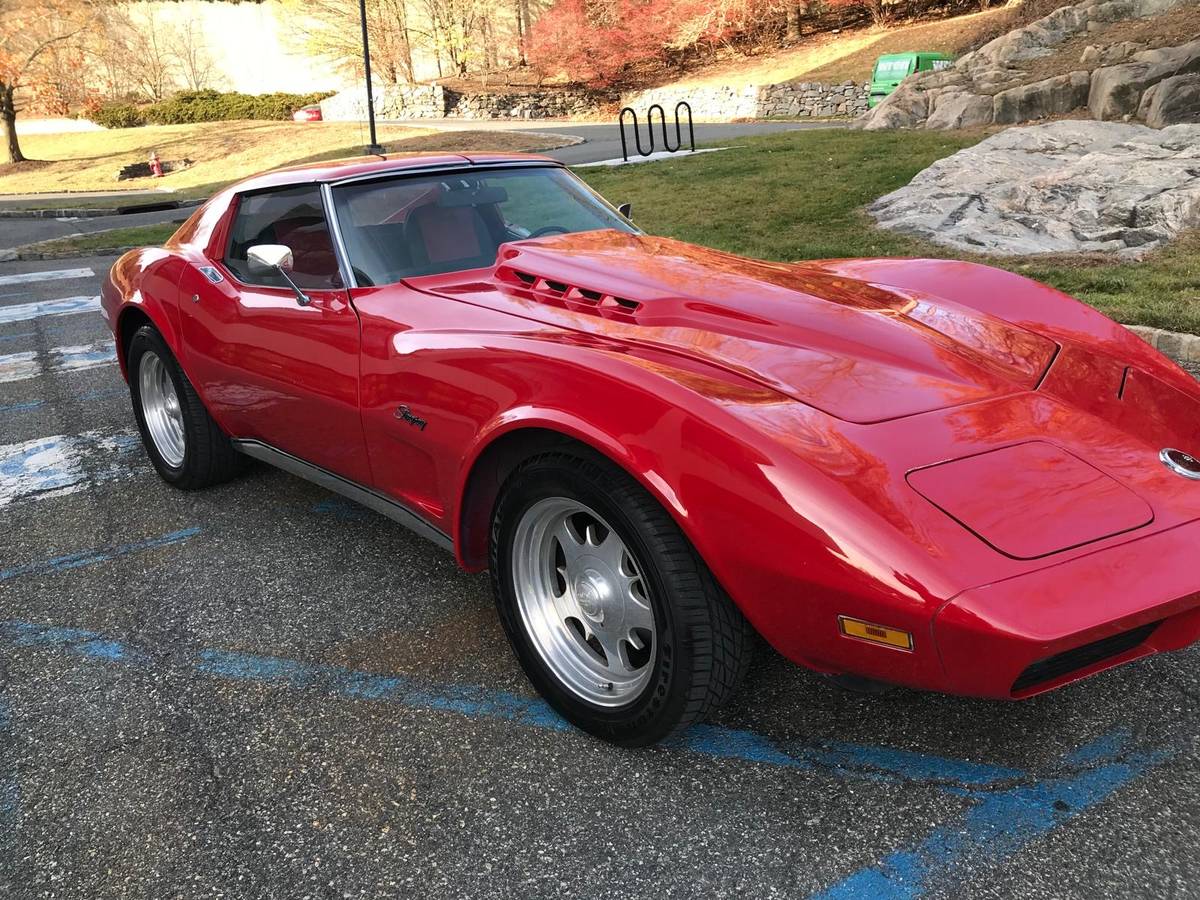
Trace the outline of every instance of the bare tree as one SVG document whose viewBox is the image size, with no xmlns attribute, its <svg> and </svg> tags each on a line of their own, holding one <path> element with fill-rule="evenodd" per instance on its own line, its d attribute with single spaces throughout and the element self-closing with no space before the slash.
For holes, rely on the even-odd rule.
<svg viewBox="0 0 1200 900">
<path fill-rule="evenodd" d="M 309 51 L 328 58 L 347 71 L 353 71 L 361 65 L 362 52 L 358 0 L 310 0 L 295 5 L 302 36 Z M 413 46 L 415 35 L 411 25 L 410 0 L 369 0 L 366 4 L 368 32 L 371 50 L 372 71 L 383 80 L 393 83 L 408 83 L 414 81 Z"/>
<path fill-rule="evenodd" d="M 25 96 L 47 82 L 48 68 L 53 62 L 53 49 L 78 38 L 89 24 L 88 3 L 63 0 L 0 0 L 0 129 L 3 133 L 0 163 L 24 162 L 16 131 L 16 118 Z"/>
<path fill-rule="evenodd" d="M 186 88 L 195 91 L 201 90 L 210 86 L 213 70 L 213 61 L 201 30 L 197 28 L 195 20 L 189 19 L 186 23 L 176 28 L 168 40 L 170 53 Z"/>
<path fill-rule="evenodd" d="M 175 71 L 176 61 L 171 51 L 169 38 L 150 22 L 146 28 L 131 24 L 127 34 L 127 61 L 130 74 L 141 94 L 147 99 L 156 102 L 165 98 L 176 83 Z"/>
</svg>

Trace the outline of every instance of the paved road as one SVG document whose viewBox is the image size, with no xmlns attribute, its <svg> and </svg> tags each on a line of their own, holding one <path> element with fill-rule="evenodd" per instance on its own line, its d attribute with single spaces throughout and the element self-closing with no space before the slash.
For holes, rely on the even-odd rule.
<svg viewBox="0 0 1200 900">
<path fill-rule="evenodd" d="M 447 130 L 517 130 L 567 135 L 584 139 L 584 143 L 548 151 L 544 154 L 571 165 L 623 158 L 619 129 L 612 123 L 543 123 L 536 121 L 466 120 L 453 122 L 446 120 L 403 120 L 395 123 L 420 127 Z M 844 122 L 762 121 L 738 123 L 695 123 L 695 145 L 716 145 L 736 137 L 784 132 L 846 127 Z M 633 133 L 630 129 L 627 133 L 627 144 L 632 156 L 635 151 Z M 642 129 L 643 147 L 648 146 L 649 139 L 643 122 Z M 661 132 L 656 128 L 656 147 L 662 149 Z M 673 125 L 668 133 L 673 142 L 675 138 Z M 683 133 L 686 142 L 686 129 Z"/>
<path fill-rule="evenodd" d="M 164 211 L 83 218 L 0 218 L 0 250 L 16 247 L 35 242 L 112 229 L 169 222 L 177 220 L 181 221 L 191 214 L 192 209 L 176 209 Z"/>
<path fill-rule="evenodd" d="M 1200 897 L 1199 650 L 1156 657 L 1021 704 L 982 702 L 898 690 L 884 696 L 855 696 L 763 652 L 742 694 L 708 726 L 694 729 L 673 747 L 633 752 L 614 749 L 564 727 L 532 694 L 505 646 L 484 578 L 458 573 L 448 556 L 389 522 L 290 476 L 262 467 L 219 489 L 184 495 L 158 481 L 133 436 L 129 404 L 100 319 L 88 301 L 109 258 L 0 266 L 0 897 L 191 897 L 656 898 L 669 897 Z"/>
<path fill-rule="evenodd" d="M 552 123 L 493 121 L 432 122 L 428 120 L 412 120 L 402 123 L 424 128 L 436 127 L 445 130 L 523 130 L 583 137 L 583 143 L 550 151 L 546 154 L 572 165 L 622 157 L 620 141 L 615 124 Z M 190 210 L 170 210 L 158 212 L 63 220 L 48 218 L 22 219 L 0 219 L 0 250 L 49 239 L 116 228 L 173 221 L 190 214 Z M 729 124 L 699 124 L 695 126 L 697 144 L 716 144 L 734 137 L 818 128 L 843 127 L 836 123 L 766 122 Z M 150 202 L 161 198 L 138 195 L 135 202 Z M 648 142 L 643 133 L 644 145 Z"/>
</svg>

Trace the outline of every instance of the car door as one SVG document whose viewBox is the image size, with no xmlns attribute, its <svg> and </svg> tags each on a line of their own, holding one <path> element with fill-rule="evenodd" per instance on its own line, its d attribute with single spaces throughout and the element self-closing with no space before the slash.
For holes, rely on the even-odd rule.
<svg viewBox="0 0 1200 900">
<path fill-rule="evenodd" d="M 329 227 L 320 185 L 308 184 L 239 195 L 230 214 L 222 257 L 206 267 L 189 267 L 181 282 L 181 313 L 187 370 L 215 416 L 234 438 L 257 440 L 353 481 L 371 482 L 359 411 L 359 320 L 345 288 Z M 257 271 L 248 263 L 247 250 L 258 244 L 282 244 L 292 249 L 292 278 L 310 301 L 304 305 L 279 273 Z"/>
</svg>

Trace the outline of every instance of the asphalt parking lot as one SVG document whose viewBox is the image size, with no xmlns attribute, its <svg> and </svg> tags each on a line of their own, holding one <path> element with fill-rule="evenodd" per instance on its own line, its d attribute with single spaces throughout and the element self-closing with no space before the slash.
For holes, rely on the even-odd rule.
<svg viewBox="0 0 1200 900">
<path fill-rule="evenodd" d="M 0 897 L 824 897 L 1200 897 L 1199 649 L 1155 657 L 1020 704 L 1000 704 L 897 690 L 881 696 L 850 694 L 763 651 L 736 702 L 668 748 L 617 750 L 567 728 L 530 690 L 503 641 L 485 577 L 460 574 L 449 556 L 383 518 L 265 466 L 215 490 L 185 495 L 162 484 L 145 460 L 94 295 L 111 258 L 0 264 Z"/>
</svg>

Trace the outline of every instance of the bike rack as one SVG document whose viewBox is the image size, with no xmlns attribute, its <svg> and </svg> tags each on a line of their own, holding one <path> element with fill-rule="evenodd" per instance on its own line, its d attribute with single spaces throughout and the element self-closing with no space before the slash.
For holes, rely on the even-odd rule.
<svg viewBox="0 0 1200 900">
<path fill-rule="evenodd" d="M 629 155 L 625 129 L 625 121 L 627 113 L 631 117 L 637 155 L 649 157 L 655 151 L 655 141 L 653 125 L 653 117 L 656 109 L 659 114 L 663 147 L 666 152 L 671 153 L 679 151 L 683 145 L 680 112 L 681 108 L 686 111 L 689 140 L 689 152 L 695 152 L 694 128 L 691 108 L 689 102 L 679 100 L 674 109 L 675 141 L 673 147 L 669 139 L 665 111 L 661 104 L 652 104 L 646 112 L 646 119 L 649 148 L 643 150 L 636 111 L 631 107 L 622 107 L 619 117 L 619 127 L 624 161 L 629 161 Z"/>
</svg>

